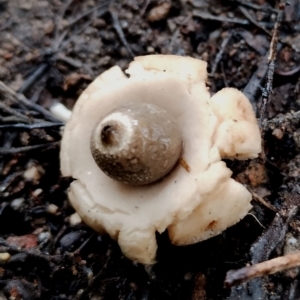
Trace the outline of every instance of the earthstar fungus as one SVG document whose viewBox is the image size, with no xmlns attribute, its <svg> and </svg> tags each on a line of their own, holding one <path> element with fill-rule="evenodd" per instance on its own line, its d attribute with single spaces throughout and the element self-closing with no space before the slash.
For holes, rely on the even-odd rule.
<svg viewBox="0 0 300 300">
<path fill-rule="evenodd" d="M 232 173 L 221 159 L 242 159 L 255 158 L 261 150 L 259 129 L 251 106 L 247 98 L 236 89 L 226 88 L 211 96 L 205 84 L 207 75 L 206 62 L 187 57 L 167 55 L 151 55 L 135 58 L 126 72 L 129 78 L 116 65 L 96 78 L 81 95 L 65 128 L 61 150 L 61 170 L 63 175 L 75 178 L 69 189 L 69 197 L 72 204 L 85 223 L 100 232 L 106 232 L 118 242 L 124 254 L 131 259 L 146 264 L 154 264 L 157 247 L 155 232 L 161 233 L 167 230 L 172 244 L 185 245 L 195 243 L 217 235 L 243 218 L 250 209 L 251 195 L 244 186 L 231 178 Z M 184 168 L 180 161 L 184 161 L 188 168 Z"/>
</svg>

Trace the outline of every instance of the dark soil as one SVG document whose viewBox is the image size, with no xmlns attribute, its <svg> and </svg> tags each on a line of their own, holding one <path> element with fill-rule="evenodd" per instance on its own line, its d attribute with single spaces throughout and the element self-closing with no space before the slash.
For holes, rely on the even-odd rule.
<svg viewBox="0 0 300 300">
<path fill-rule="evenodd" d="M 265 85 L 271 36 L 278 12 L 279 1 L 263 0 L 244 1 L 198 0 L 129 0 L 125 1 L 77 0 L 0 0 L 0 261 L 0 299 L 46 300 L 73 299 L 227 299 L 300 299 L 299 269 L 253 280 L 229 289 L 224 287 L 226 272 L 288 253 L 300 247 L 300 215 L 297 211 L 300 198 L 300 1 L 290 0 L 284 11 L 284 17 L 280 27 L 272 92 L 269 99 L 265 116 L 261 116 L 262 89 Z M 100 73 L 116 64 L 125 70 L 133 56 L 155 53 L 185 55 L 208 61 L 210 74 L 209 85 L 212 93 L 226 86 L 239 88 L 248 96 L 259 118 L 266 119 L 262 122 L 265 156 L 249 162 L 226 162 L 233 171 L 233 177 L 247 186 L 254 194 L 253 209 L 243 220 L 217 237 L 188 247 L 177 247 L 170 244 L 167 234 L 158 235 L 158 263 L 151 267 L 135 264 L 123 256 L 117 244 L 107 236 L 98 234 L 83 224 L 72 225 L 73 208 L 68 203 L 66 191 L 73 178 L 61 178 L 59 167 L 59 144 L 62 124 L 53 118 L 46 110 L 57 100 L 71 109 L 84 88 Z"/>
</svg>

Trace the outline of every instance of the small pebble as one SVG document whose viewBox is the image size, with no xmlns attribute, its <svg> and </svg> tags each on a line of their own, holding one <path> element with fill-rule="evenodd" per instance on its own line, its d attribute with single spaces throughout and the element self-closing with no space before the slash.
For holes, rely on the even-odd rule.
<svg viewBox="0 0 300 300">
<path fill-rule="evenodd" d="M 21 207 L 25 200 L 24 198 L 16 198 L 18 199 L 14 199 L 10 204 L 11 207 L 15 210 L 17 210 Z"/>
<path fill-rule="evenodd" d="M 49 239 L 51 236 L 50 232 L 41 232 L 38 236 L 38 240 L 40 243 L 45 241 Z"/>
<path fill-rule="evenodd" d="M 152 46 L 148 46 L 147 48 L 147 52 L 150 53 L 155 53 L 155 50 Z"/>
<path fill-rule="evenodd" d="M 169 13 L 170 10 L 172 5 L 168 2 L 165 2 L 151 9 L 148 15 L 148 20 L 151 22 L 155 22 L 166 18 Z"/>
<path fill-rule="evenodd" d="M 49 204 L 48 209 L 47 207 L 48 212 L 55 215 L 57 212 L 59 208 L 54 204 Z"/>
<path fill-rule="evenodd" d="M 8 261 L 11 256 L 9 253 L 5 252 L 6 253 L 0 253 L 0 263 L 4 263 L 4 262 Z"/>
<path fill-rule="evenodd" d="M 101 29 L 99 28 L 104 28 L 106 25 L 106 23 L 104 19 L 100 18 L 96 19 L 93 21 L 93 26 L 96 28 Z"/>
<path fill-rule="evenodd" d="M 272 135 L 276 137 L 276 138 L 280 140 L 281 139 L 282 139 L 284 134 L 283 133 L 281 129 L 277 128 L 273 130 Z"/>
<path fill-rule="evenodd" d="M 38 197 L 42 192 L 43 194 L 43 190 L 39 188 L 39 189 L 34 190 L 32 193 L 32 194 L 34 197 Z"/>
<path fill-rule="evenodd" d="M 39 167 L 34 165 L 33 165 L 26 170 L 23 175 L 24 179 L 30 181 L 34 180 L 34 181 L 38 182 L 41 177 L 42 173 L 43 175 L 45 171 L 44 170 L 40 165 Z"/>
<path fill-rule="evenodd" d="M 82 230 L 77 230 L 79 231 L 73 231 L 66 234 L 60 239 L 59 244 L 63 251 L 73 251 L 79 244 L 81 239 L 85 234 L 86 232 Z"/>
<path fill-rule="evenodd" d="M 0 79 L 6 79 L 6 77 L 7 77 L 9 73 L 7 69 L 2 66 L 0 66 Z"/>
<path fill-rule="evenodd" d="M 184 280 L 188 281 L 192 279 L 192 273 L 191 272 L 187 272 L 186 274 L 185 272 L 184 279 Z"/>
<path fill-rule="evenodd" d="M 36 247 L 37 245 L 37 238 L 35 235 L 31 234 L 26 234 L 28 235 L 18 236 L 12 236 L 8 237 L 6 241 L 11 245 L 15 245 L 14 246 L 26 249 L 30 249 Z"/>
<path fill-rule="evenodd" d="M 48 35 L 52 33 L 53 33 L 55 26 L 52 20 L 50 20 L 44 24 L 44 30 L 45 34 L 49 34 Z"/>
<path fill-rule="evenodd" d="M 82 220 L 81 220 L 80 216 L 76 213 L 75 213 L 71 215 L 69 221 L 70 225 L 73 226 L 74 226 L 81 223 Z"/>
<path fill-rule="evenodd" d="M 27 1 L 25 2 L 26 1 L 22 2 L 19 4 L 19 8 L 24 10 L 28 11 L 32 9 L 32 4 L 29 2 Z"/>
<path fill-rule="evenodd" d="M 15 266 L 19 266 L 27 261 L 28 257 L 28 254 L 23 252 L 24 253 L 17 253 L 11 256 L 8 263 L 9 263 L 10 266 L 15 265 Z"/>
<path fill-rule="evenodd" d="M 31 167 L 25 171 L 23 175 L 24 179 L 28 180 L 32 180 L 36 178 L 38 175 L 38 171 L 36 166 L 33 166 Z"/>
</svg>

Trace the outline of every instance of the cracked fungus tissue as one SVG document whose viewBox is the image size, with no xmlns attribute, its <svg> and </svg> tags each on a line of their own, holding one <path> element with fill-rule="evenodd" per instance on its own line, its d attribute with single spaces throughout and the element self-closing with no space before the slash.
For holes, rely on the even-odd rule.
<svg viewBox="0 0 300 300">
<path fill-rule="evenodd" d="M 223 89 L 211 97 L 205 83 L 207 75 L 206 62 L 187 57 L 163 55 L 151 55 L 136 58 L 129 66 L 126 76 L 118 66 L 113 67 L 96 78 L 81 95 L 75 106 L 71 117 L 66 125 L 62 141 L 61 154 L 61 170 L 63 175 L 75 178 L 69 189 L 69 198 L 72 204 L 85 223 L 100 232 L 106 232 L 118 242 L 124 255 L 133 260 L 146 264 L 151 264 L 155 262 L 157 246 L 155 233 L 167 230 L 171 242 L 176 245 L 192 244 L 217 235 L 243 218 L 251 208 L 250 202 L 251 196 L 245 187 L 231 178 L 231 171 L 221 159 L 242 159 L 255 158 L 261 150 L 259 129 L 249 101 L 241 92 L 232 88 Z M 165 110 L 177 123 L 182 136 L 183 145 L 178 164 L 161 180 L 147 185 L 133 186 L 115 180 L 105 175 L 95 162 L 90 149 L 90 139 L 94 126 L 109 113 L 128 103 L 141 103 L 152 104 Z"/>
</svg>

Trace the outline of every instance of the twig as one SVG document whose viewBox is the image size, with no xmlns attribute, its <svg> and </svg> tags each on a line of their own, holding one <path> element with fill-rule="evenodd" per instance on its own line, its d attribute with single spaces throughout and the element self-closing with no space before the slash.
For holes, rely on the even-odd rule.
<svg viewBox="0 0 300 300">
<path fill-rule="evenodd" d="M 243 92 L 247 97 L 252 105 L 253 108 L 256 113 L 257 110 L 257 106 L 256 97 L 258 93 L 259 89 L 262 85 L 262 83 L 267 73 L 268 67 L 268 56 L 267 54 L 259 60 L 257 69 L 243 90 Z"/>
<path fill-rule="evenodd" d="M 111 6 L 109 10 L 110 13 L 112 18 L 113 23 L 113 27 L 114 27 L 123 45 L 124 45 L 128 52 L 132 59 L 135 56 L 130 47 L 126 39 L 123 31 L 120 25 L 117 12 L 116 12 L 114 7 Z"/>
<path fill-rule="evenodd" d="M 67 35 L 69 32 L 69 28 L 67 28 L 62 32 L 63 33 L 59 36 L 53 41 L 51 51 L 52 49 L 52 54 L 56 54 L 60 48 Z"/>
<path fill-rule="evenodd" d="M 93 233 L 90 235 L 91 236 L 86 239 L 85 240 L 74 252 L 73 250 L 73 254 L 79 255 L 83 248 L 94 238 L 96 234 L 94 233 Z"/>
<path fill-rule="evenodd" d="M 88 21 L 83 25 L 69 38 L 65 41 L 59 49 L 59 50 L 63 50 L 70 42 L 74 40 L 74 38 L 86 29 L 93 21 L 92 19 Z M 105 2 L 89 11 L 88 13 L 87 11 L 87 15 L 92 12 L 95 11 L 101 7 L 103 8 L 97 13 L 97 17 L 100 17 L 107 13 L 109 9 L 108 2 Z M 77 19 L 72 22 L 72 26 L 73 25 L 79 21 L 78 17 Z M 68 28 L 70 28 L 69 26 Z"/>
<path fill-rule="evenodd" d="M 289 254 L 266 261 L 252 266 L 242 268 L 238 270 L 232 270 L 227 273 L 225 281 L 225 285 L 229 287 L 240 283 L 245 282 L 257 277 L 265 276 L 269 275 L 295 267 L 300 266 L 300 251 Z"/>
<path fill-rule="evenodd" d="M 15 92 L 12 90 L 1 81 L 0 82 L 0 95 L 1 93 L 15 103 L 21 103 L 27 107 L 38 112 L 43 115 L 44 118 L 49 121 L 54 122 L 59 122 L 51 113 L 41 106 L 28 100 L 23 94 L 19 94 Z"/>
<path fill-rule="evenodd" d="M 284 10 L 286 3 L 287 2 L 283 0 L 279 6 L 280 11 L 279 12 L 277 16 L 277 19 L 274 28 L 270 45 L 270 49 L 268 59 L 268 64 L 267 81 L 262 93 L 262 105 L 260 113 L 260 120 L 261 126 L 263 120 L 265 116 L 266 106 L 268 102 L 270 93 L 272 92 L 273 84 L 273 79 L 277 49 L 277 45 L 278 41 L 279 31 L 283 18 Z"/>
<path fill-rule="evenodd" d="M 101 8 L 101 9 L 97 15 L 99 17 L 105 14 L 108 10 L 110 1 L 104 1 L 106 2 L 102 3 L 82 14 L 69 23 L 66 28 L 62 35 L 59 37 L 59 41 L 56 42 L 55 47 L 52 48 L 56 51 L 61 50 L 63 50 L 74 38 L 74 37 L 78 35 L 88 27 L 92 22 L 92 20 L 90 20 L 72 35 L 68 40 L 63 43 L 64 40 L 70 29 L 81 20 L 95 11 L 96 11 Z"/>
<path fill-rule="evenodd" d="M 269 257 L 272 252 L 284 238 L 288 229 L 288 225 L 293 216 L 298 212 L 298 206 L 294 206 L 289 209 L 288 217 L 284 220 L 281 215 L 277 213 L 272 223 L 268 228 L 258 239 L 250 248 L 251 262 L 253 265 L 261 262 L 265 260 L 269 259 Z"/>
<path fill-rule="evenodd" d="M 229 86 L 228 81 L 226 77 L 226 75 L 224 67 L 224 63 L 222 62 L 219 64 L 221 65 L 221 69 L 223 80 L 225 86 L 228 87 Z"/>
<path fill-rule="evenodd" d="M 279 213 L 277 213 L 272 223 L 269 227 L 258 240 L 251 247 L 250 251 L 252 268 L 254 268 L 263 261 L 268 260 L 271 253 L 285 237 L 290 220 L 295 216 L 298 210 L 298 206 L 294 205 L 296 206 L 291 206 L 288 210 L 288 214 L 284 221 Z M 260 280 L 256 279 L 248 283 L 246 287 L 242 288 L 240 293 L 237 289 L 232 289 L 231 297 L 228 299 L 236 299 L 240 297 L 243 299 L 248 299 L 246 296 L 248 289 L 255 294 L 254 299 L 265 299 L 260 296 L 264 296 L 264 290 L 262 286 L 264 279 Z M 226 278 L 225 283 L 228 287 L 253 278 L 257 277 L 257 276 L 244 278 L 245 271 L 241 271 L 242 275 L 235 276 L 239 270 L 237 271 L 229 271 Z M 266 274 L 262 274 L 258 276 L 268 275 Z M 245 268 L 241 268 L 240 270 L 245 270 Z"/>
<path fill-rule="evenodd" d="M 55 21 L 56 25 L 54 36 L 55 37 L 54 39 L 56 42 L 59 38 L 59 23 L 61 23 L 64 17 L 66 12 L 70 6 L 73 2 L 75 0 L 68 0 L 66 4 L 62 6 L 61 10 L 59 12 L 57 17 Z"/>
<path fill-rule="evenodd" d="M 30 256 L 42 259 L 48 261 L 59 262 L 63 259 L 64 255 L 54 255 L 44 254 L 40 252 L 36 249 L 32 249 L 26 250 L 15 246 L 10 244 L 2 238 L 0 236 L 0 246 L 6 247 L 8 250 L 6 251 L 9 251 L 19 253 L 25 253 L 29 256 Z"/>
<path fill-rule="evenodd" d="M 12 115 L 20 120 L 25 123 L 30 123 L 33 121 L 28 117 L 26 116 L 21 113 L 18 112 L 12 108 L 6 105 L 4 102 L 0 101 L 0 109 L 11 115 Z"/>
<path fill-rule="evenodd" d="M 51 243 L 51 249 L 53 250 L 50 250 L 50 254 L 51 253 L 53 252 L 58 241 L 66 232 L 67 228 L 64 224 L 59 231 L 53 239 Z"/>
<path fill-rule="evenodd" d="M 145 0 L 144 3 L 144 4 L 141 10 L 140 15 L 143 16 L 145 14 L 148 7 L 151 1 L 152 0 Z"/>
<path fill-rule="evenodd" d="M 243 25 L 249 25 L 250 23 L 248 20 L 236 18 L 229 18 L 221 16 L 218 16 L 212 15 L 199 9 L 194 9 L 193 12 L 193 16 L 199 17 L 205 20 L 212 20 L 221 22 L 225 22 L 238 24 Z"/>
<path fill-rule="evenodd" d="M 169 53 L 173 53 L 173 47 L 175 43 L 178 38 L 180 33 L 180 29 L 181 29 L 183 25 L 185 25 L 191 20 L 192 16 L 190 13 L 187 17 L 182 20 L 183 21 L 178 22 L 178 25 L 176 29 L 173 33 L 171 39 L 168 49 Z"/>
<path fill-rule="evenodd" d="M 30 76 L 26 78 L 26 79 L 19 90 L 18 89 L 18 93 L 25 93 L 31 88 L 33 84 L 41 79 L 45 74 L 49 68 L 49 64 L 47 63 L 41 63 Z"/>
<path fill-rule="evenodd" d="M 221 44 L 220 49 L 218 53 L 215 58 L 210 75 L 212 77 L 214 76 L 218 65 L 222 58 L 224 52 L 233 34 L 231 31 L 224 39 Z"/>
<path fill-rule="evenodd" d="M 257 201 L 263 205 L 267 208 L 274 212 L 277 212 L 276 208 L 272 205 L 266 201 L 264 199 L 254 192 L 250 190 L 249 190 L 253 197 L 253 199 Z"/>
<path fill-rule="evenodd" d="M 270 45 L 270 49 L 268 58 L 268 62 L 267 81 L 264 88 L 262 92 L 262 103 L 260 111 L 260 123 L 261 139 L 262 149 L 261 156 L 264 162 L 266 158 L 265 152 L 264 135 L 262 128 L 262 123 L 265 117 L 266 110 L 267 104 L 269 100 L 269 96 L 273 89 L 273 80 L 275 68 L 275 63 L 277 51 L 277 47 L 279 36 L 279 30 L 283 17 L 286 0 L 281 0 L 285 2 L 280 2 L 279 8 L 280 10 L 277 16 L 277 19 L 274 28 Z"/>
<path fill-rule="evenodd" d="M 12 182 L 14 182 L 15 179 L 22 175 L 23 172 L 21 171 L 17 172 L 14 172 L 5 177 L 3 181 L 1 182 L 0 187 L 0 193 L 2 193 L 10 186 Z"/>
<path fill-rule="evenodd" d="M 56 59 L 57 61 L 61 61 L 75 68 L 80 68 L 82 67 L 82 63 L 81 62 L 74 59 L 70 57 L 68 57 L 62 54 L 58 54 L 57 58 Z"/>
<path fill-rule="evenodd" d="M 0 155 L 10 155 L 19 153 L 24 152 L 26 152 L 34 150 L 41 149 L 49 147 L 56 147 L 61 143 L 59 142 L 50 142 L 52 143 L 43 144 L 39 145 L 27 146 L 15 148 L 11 148 L 9 149 L 2 147 L 0 147 Z"/>
<path fill-rule="evenodd" d="M 108 6 L 110 1 L 105 1 L 106 2 L 102 3 L 101 4 L 96 6 L 84 13 L 79 16 L 72 21 L 67 25 L 68 28 L 71 27 L 90 14 L 97 10 L 101 8 L 105 10 L 105 12 L 107 12 L 109 7 Z"/>
<path fill-rule="evenodd" d="M 250 2 L 248 2 L 241 0 L 235 0 L 235 1 L 244 6 L 247 7 L 251 8 L 255 10 L 264 11 L 269 12 L 269 11 L 273 12 L 278 13 L 278 10 L 268 6 L 257 5 Z"/>
<path fill-rule="evenodd" d="M 0 129 L 18 129 L 22 130 L 29 129 L 27 130 L 37 129 L 52 128 L 61 127 L 65 125 L 65 124 L 61 122 L 59 123 L 43 123 L 25 124 L 20 123 L 14 124 L 10 124 L 0 125 Z"/>
<path fill-rule="evenodd" d="M 262 30 L 266 33 L 271 36 L 271 32 L 264 28 L 259 22 L 254 19 L 245 7 L 240 6 L 238 7 L 239 9 L 242 13 L 249 21 Z"/>
<path fill-rule="evenodd" d="M 70 37 L 65 41 L 64 41 L 60 47 L 60 50 L 64 50 L 69 44 L 72 41 L 82 32 L 88 27 L 92 24 L 93 20 L 90 20 L 88 21 L 83 25 Z"/>
<path fill-rule="evenodd" d="M 20 123 L 24 122 L 24 119 L 23 118 L 21 119 L 15 116 L 11 116 L 1 117 L 0 115 L 0 121 L 3 123 Z"/>
<path fill-rule="evenodd" d="M 78 17 L 68 24 L 62 33 L 58 35 L 59 31 L 58 26 L 56 23 L 56 25 L 55 37 L 52 43 L 51 52 L 45 55 L 45 61 L 39 65 L 35 70 L 33 74 L 27 78 L 18 92 L 20 93 L 24 93 L 30 89 L 35 82 L 44 75 L 49 70 L 51 62 L 56 60 L 56 55 L 59 50 L 63 50 L 73 39 L 75 34 L 75 36 L 79 34 L 89 26 L 93 21 L 89 21 L 85 26 L 83 26 L 65 42 L 64 41 L 70 30 L 72 26 L 76 24 L 85 17 L 100 8 L 102 8 L 101 15 L 108 11 L 108 7 L 109 1 L 105 1 L 105 2 L 89 10 Z M 60 13 L 60 17 L 57 18 L 56 22 L 57 23 L 62 19 L 68 7 L 72 4 L 73 0 L 69 0 L 63 8 Z M 48 59 L 46 59 L 46 56 L 48 56 Z M 68 61 L 71 62 L 71 60 Z"/>
<path fill-rule="evenodd" d="M 174 44 L 179 35 L 180 31 L 180 27 L 176 28 L 176 29 L 172 35 L 170 43 L 168 49 L 169 53 L 172 53 Z"/>
</svg>

